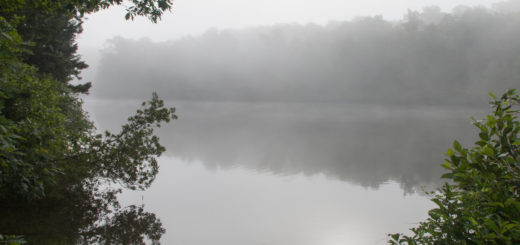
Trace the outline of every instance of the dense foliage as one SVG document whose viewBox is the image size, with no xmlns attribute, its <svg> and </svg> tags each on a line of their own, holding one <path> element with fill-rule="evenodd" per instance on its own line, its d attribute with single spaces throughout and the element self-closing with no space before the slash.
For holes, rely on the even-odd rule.
<svg viewBox="0 0 520 245">
<path fill-rule="evenodd" d="M 82 25 L 84 14 L 90 13 L 116 5 L 121 5 L 123 0 L 100 1 L 96 0 L 28 0 L 24 1 L 12 0 L 5 0 L 0 7 L 0 15 L 16 28 L 17 32 L 26 41 L 30 41 L 31 45 L 27 47 L 31 52 L 24 53 L 21 57 L 25 63 L 37 67 L 40 74 L 48 74 L 60 82 L 67 83 L 78 76 L 81 70 L 87 67 L 76 53 L 77 49 L 75 42 L 76 35 L 82 32 Z M 131 5 L 126 7 L 126 19 L 132 19 L 138 16 L 146 16 L 153 22 L 157 22 L 165 11 L 171 10 L 172 0 L 133 0 L 126 3 Z M 90 87 L 90 83 L 72 86 L 73 91 L 86 93 Z"/>
<path fill-rule="evenodd" d="M 0 237 L 0 242 L 19 243 L 24 240 L 17 235 L 23 235 L 28 242 L 36 244 L 90 244 L 94 242 L 112 244 L 143 244 L 145 237 L 157 244 L 164 231 L 155 215 L 144 211 L 142 207 L 120 207 L 116 197 L 123 187 L 134 189 L 144 189 L 150 186 L 158 172 L 157 157 L 165 150 L 153 132 L 154 127 L 176 118 L 175 108 L 165 108 L 163 102 L 156 94 L 123 125 L 120 132 L 98 134 L 83 109 L 78 93 L 87 93 L 91 83 L 73 86 L 69 83 L 87 66 L 76 53 L 75 36 L 80 33 L 83 14 L 92 12 L 123 2 L 119 0 L 105 1 L 73 0 L 49 1 L 44 0 L 12 1 L 3 1 L 0 7 L 0 198 L 0 234 L 15 234 Z M 128 10 L 127 19 L 139 15 L 147 16 L 154 22 L 158 20 L 163 12 L 171 8 L 171 0 L 146 1 L 134 0 Z"/>
<path fill-rule="evenodd" d="M 453 145 L 453 149 L 449 149 L 447 153 L 448 158 L 442 166 L 450 171 L 442 177 L 452 180 L 436 192 L 431 193 L 433 202 L 439 207 L 429 211 L 429 217 L 416 228 L 412 228 L 413 236 L 404 236 L 400 234 L 391 235 L 390 244 L 520 244 L 520 122 L 518 118 L 519 113 L 520 97 L 514 90 L 510 90 L 498 99 L 491 93 L 492 99 L 493 113 L 483 120 L 475 121 L 474 125 L 480 130 L 479 139 L 472 148 L 468 149 L 461 146 L 456 140 Z"/>
</svg>

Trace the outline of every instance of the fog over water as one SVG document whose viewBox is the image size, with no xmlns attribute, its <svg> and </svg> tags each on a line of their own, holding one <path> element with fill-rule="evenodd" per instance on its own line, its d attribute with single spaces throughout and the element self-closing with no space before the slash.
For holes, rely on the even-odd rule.
<svg viewBox="0 0 520 245">
<path fill-rule="evenodd" d="M 168 102 L 176 106 L 180 119 L 160 130 L 161 141 L 168 150 L 165 155 L 183 159 L 188 161 L 197 160 L 209 169 L 226 169 L 240 167 L 261 172 L 268 172 L 278 175 L 304 174 L 308 175 L 321 174 L 334 179 L 338 179 L 367 187 L 376 187 L 391 180 L 396 181 L 408 192 L 417 187 L 438 183 L 442 170 L 439 166 L 443 161 L 443 154 L 455 138 L 470 144 L 474 131 L 471 126 L 471 117 L 483 114 L 481 109 L 464 107 L 447 108 L 441 107 L 414 107 L 361 105 L 265 103 L 205 102 Z M 104 122 L 103 118 L 114 118 L 116 114 L 121 120 L 133 110 L 139 101 L 100 101 L 91 104 L 95 119 L 99 118 L 98 126 L 112 128 L 121 121 Z"/>
<path fill-rule="evenodd" d="M 160 159 L 161 171 L 156 182 L 148 192 L 126 192 L 122 197 L 125 202 L 143 203 L 160 217 L 168 231 L 164 243 L 172 244 L 384 244 L 385 233 L 402 232 L 424 218 L 431 205 L 421 193 L 421 187 L 431 188 L 441 183 L 443 155 L 455 138 L 468 147 L 475 139 L 471 118 L 480 119 L 489 112 L 487 91 L 499 94 L 508 88 L 520 88 L 520 1 L 508 1 L 488 7 L 459 7 L 448 13 L 434 6 L 418 11 L 409 11 L 402 20 L 389 21 L 381 17 L 363 17 L 324 24 L 279 24 L 239 29 L 211 29 L 200 35 L 165 41 L 116 37 L 110 40 L 101 52 L 91 93 L 85 104 L 99 129 L 115 129 L 154 91 L 169 105 L 176 107 L 179 119 L 160 129 L 158 134 L 167 150 Z"/>
<path fill-rule="evenodd" d="M 177 107 L 181 119 L 160 132 L 170 156 L 200 160 L 209 168 L 230 168 L 238 164 L 257 171 L 268 171 L 283 175 L 295 173 L 313 174 L 322 173 L 330 177 L 373 187 L 390 180 L 398 181 L 407 191 L 419 185 L 435 183 L 442 171 L 438 166 L 443 160 L 443 154 L 455 139 L 471 144 L 471 117 L 482 117 L 487 111 L 488 90 L 498 93 L 518 85 L 520 78 L 520 46 L 516 45 L 520 32 L 520 16 L 495 9 L 458 7 L 453 13 L 445 13 L 436 7 L 429 7 L 420 12 L 409 12 L 401 22 L 392 22 L 376 17 L 360 18 L 352 21 L 331 23 L 326 26 L 286 24 L 237 30 L 211 30 L 200 36 L 165 42 L 114 38 L 103 52 L 92 99 L 125 101 L 145 99 L 154 91 Z"/>
<path fill-rule="evenodd" d="M 479 108 L 457 107 L 416 107 L 360 105 L 334 105 L 330 104 L 207 102 L 166 101 L 171 105 L 175 105 L 180 119 L 158 131 L 161 141 L 168 150 L 160 160 L 161 169 L 155 184 L 148 191 L 127 193 L 121 197 L 123 203 L 145 204 L 147 209 L 160 217 L 168 231 L 162 241 L 168 244 L 309 244 L 384 244 L 386 233 L 403 232 L 426 217 L 426 211 L 434 206 L 421 193 L 420 187 L 439 184 L 443 154 L 454 138 L 463 139 L 465 144 L 471 141 L 470 117 L 483 112 Z M 138 104 L 138 100 L 97 100 L 86 102 L 98 127 L 115 129 Z"/>
</svg>

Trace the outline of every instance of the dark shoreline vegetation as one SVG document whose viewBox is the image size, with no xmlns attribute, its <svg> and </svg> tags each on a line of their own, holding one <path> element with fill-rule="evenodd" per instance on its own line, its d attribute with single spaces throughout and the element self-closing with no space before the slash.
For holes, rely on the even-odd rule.
<svg viewBox="0 0 520 245">
<path fill-rule="evenodd" d="M 98 134 L 82 107 L 82 101 L 78 95 L 88 93 L 90 82 L 78 85 L 69 84 L 87 66 L 77 54 L 76 35 L 82 32 L 81 25 L 85 14 L 121 4 L 121 0 L 98 1 L 94 0 L 62 0 L 58 1 L 34 0 L 24 1 L 8 0 L 1 3 L 0 10 L 0 188 L 0 208 L 1 212 L 0 229 L 0 244 L 28 243 L 33 244 L 143 244 L 147 241 L 157 244 L 165 231 L 155 214 L 146 212 L 142 206 L 121 207 L 116 196 L 123 188 L 144 190 L 150 186 L 158 172 L 157 157 L 165 151 L 153 129 L 176 118 L 175 108 L 166 108 L 162 100 L 154 92 L 150 101 L 143 102 L 141 107 L 117 133 Z M 136 0 L 127 10 L 126 19 L 132 19 L 136 16 L 146 16 L 155 23 L 165 11 L 171 10 L 171 0 L 143 1 Z"/>
<path fill-rule="evenodd" d="M 77 53 L 76 35 L 81 34 L 84 15 L 121 4 L 123 0 L 26 0 L 5 0 L 0 7 L 0 244 L 158 244 L 165 231 L 158 217 L 141 206 L 121 206 L 116 197 L 123 189 L 143 190 L 149 187 L 159 172 L 157 159 L 165 150 L 153 130 L 177 118 L 174 108 L 167 108 L 154 90 L 162 91 L 166 99 L 213 102 L 218 101 L 261 102 L 350 104 L 482 106 L 484 93 L 518 86 L 520 66 L 520 15 L 498 4 L 496 9 L 462 7 L 451 13 L 442 13 L 439 8 L 431 7 L 421 12 L 410 11 L 401 22 L 388 22 L 379 17 L 369 17 L 326 25 L 281 25 L 234 31 L 211 30 L 202 36 L 160 43 L 143 40 L 112 39 L 112 48 L 103 54 L 98 84 L 92 89 L 99 98 L 127 99 L 153 95 L 117 132 L 99 134 L 84 109 L 80 97 L 90 91 L 91 83 L 72 84 L 86 66 Z M 481 132 L 475 147 L 466 150 L 456 141 L 444 166 L 449 172 L 443 176 L 454 181 L 430 195 L 439 208 L 430 211 L 428 219 L 412 230 L 413 235 L 393 234 L 389 244 L 514 244 L 520 242 L 519 159 L 519 125 L 516 108 L 519 98 L 512 89 L 501 97 L 493 99 L 494 113 L 484 120 L 474 122 Z M 155 22 L 172 7 L 172 0 L 132 0 L 125 19 L 144 16 Z M 122 86 L 134 87 L 128 94 L 117 93 Z M 310 173 L 323 171 L 320 166 L 310 165 Z M 377 147 L 386 148 L 386 140 Z M 155 63 L 142 61 L 148 59 L 159 61 Z"/>
</svg>

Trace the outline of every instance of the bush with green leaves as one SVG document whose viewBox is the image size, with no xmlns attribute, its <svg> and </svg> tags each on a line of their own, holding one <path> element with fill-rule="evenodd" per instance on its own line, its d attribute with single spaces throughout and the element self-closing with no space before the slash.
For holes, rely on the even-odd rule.
<svg viewBox="0 0 520 245">
<path fill-rule="evenodd" d="M 520 97 L 514 89 L 506 92 L 501 97 L 497 97 L 491 93 L 493 112 L 482 120 L 474 120 L 474 124 L 479 130 L 479 140 L 469 149 L 462 147 L 458 141 L 454 142 L 453 149 L 449 149 L 446 154 L 448 158 L 442 166 L 449 171 L 441 177 L 451 180 L 437 191 L 428 193 L 432 196 L 431 200 L 438 206 L 429 211 L 427 220 L 420 223 L 418 227 L 410 229 L 414 235 L 391 234 L 388 243 L 394 244 L 520 244 L 520 122 L 518 118 L 519 113 Z"/>
</svg>

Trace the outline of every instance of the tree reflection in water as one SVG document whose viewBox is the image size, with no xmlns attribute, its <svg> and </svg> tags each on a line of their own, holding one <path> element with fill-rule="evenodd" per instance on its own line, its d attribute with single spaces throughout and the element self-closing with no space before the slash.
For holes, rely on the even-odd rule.
<svg viewBox="0 0 520 245">
<path fill-rule="evenodd" d="M 142 206 L 133 206 L 121 207 L 116 197 L 121 189 L 99 190 L 99 183 L 90 183 L 86 186 L 64 190 L 58 187 L 49 192 L 47 199 L 28 201 L 22 199 L 16 200 L 0 200 L 0 207 L 3 216 L 0 220 L 0 231 L 5 234 L 23 234 L 28 244 L 117 244 L 144 244 L 148 241 L 154 244 L 159 244 L 160 237 L 166 232 L 161 223 L 154 213 L 146 212 Z"/>
</svg>

